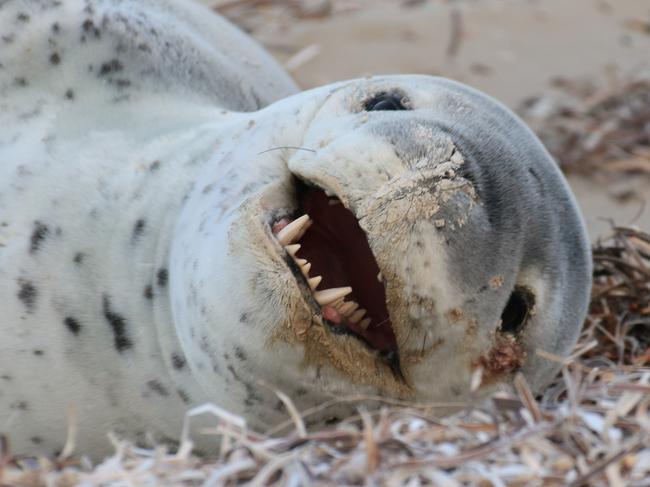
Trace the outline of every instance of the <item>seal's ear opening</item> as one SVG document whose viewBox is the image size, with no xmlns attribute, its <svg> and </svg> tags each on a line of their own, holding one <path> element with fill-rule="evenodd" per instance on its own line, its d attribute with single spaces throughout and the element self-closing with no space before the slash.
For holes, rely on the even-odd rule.
<svg viewBox="0 0 650 487">
<path fill-rule="evenodd" d="M 528 289 L 524 287 L 515 287 L 501 315 L 501 323 L 500 332 L 507 333 L 515 335 L 521 332 L 530 314 L 535 302 L 534 294 Z"/>
</svg>

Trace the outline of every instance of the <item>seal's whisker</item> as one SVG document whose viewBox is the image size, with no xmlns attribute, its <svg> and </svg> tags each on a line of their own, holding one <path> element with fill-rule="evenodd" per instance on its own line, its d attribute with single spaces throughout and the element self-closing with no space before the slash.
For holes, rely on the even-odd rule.
<svg viewBox="0 0 650 487">
<path fill-rule="evenodd" d="M 280 146 L 278 147 L 270 148 L 258 153 L 259 156 L 268 152 L 285 149 L 300 150 L 316 153 L 316 150 L 308 148 L 301 147 L 295 146 Z"/>
</svg>

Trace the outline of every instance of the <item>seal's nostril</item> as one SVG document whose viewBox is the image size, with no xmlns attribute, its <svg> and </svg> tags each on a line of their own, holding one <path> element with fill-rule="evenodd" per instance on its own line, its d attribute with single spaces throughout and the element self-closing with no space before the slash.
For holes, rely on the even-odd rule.
<svg viewBox="0 0 650 487">
<path fill-rule="evenodd" d="M 535 299 L 533 293 L 525 287 L 516 287 L 512 293 L 501 315 L 501 326 L 500 331 L 504 333 L 517 334 L 522 330 L 526 322 L 530 312 L 534 305 Z"/>
<path fill-rule="evenodd" d="M 379 93 L 374 96 L 365 102 L 364 107 L 366 111 L 385 111 L 408 110 L 404 103 L 404 98 L 400 95 L 396 93 Z"/>
</svg>

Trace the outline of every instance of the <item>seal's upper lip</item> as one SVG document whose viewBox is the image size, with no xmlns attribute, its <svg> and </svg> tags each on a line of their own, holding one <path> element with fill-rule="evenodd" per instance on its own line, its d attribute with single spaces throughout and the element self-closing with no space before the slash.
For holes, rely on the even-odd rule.
<svg viewBox="0 0 650 487">
<path fill-rule="evenodd" d="M 352 334 L 364 342 L 369 347 L 385 354 L 397 352 L 397 346 L 386 304 L 384 285 L 380 270 L 370 248 L 365 234 L 352 213 L 346 209 L 338 198 L 328 196 L 325 191 L 315 186 L 297 181 L 297 191 L 299 208 L 298 213 L 302 215 L 295 219 L 281 218 L 273 222 L 272 228 L 273 234 L 302 273 L 317 305 L 316 310 L 329 325 L 332 332 Z"/>
</svg>

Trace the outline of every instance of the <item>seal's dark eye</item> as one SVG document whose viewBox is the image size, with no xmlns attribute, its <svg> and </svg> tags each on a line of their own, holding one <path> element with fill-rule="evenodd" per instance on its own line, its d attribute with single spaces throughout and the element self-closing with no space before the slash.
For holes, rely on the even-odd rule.
<svg viewBox="0 0 650 487">
<path fill-rule="evenodd" d="M 502 322 L 501 327 L 501 332 L 506 333 L 516 334 L 522 330 L 527 320 L 530 311 L 534 304 L 534 296 L 530 290 L 522 287 L 517 287 L 512 293 L 508 302 L 503 310 L 501 318 Z"/>
<path fill-rule="evenodd" d="M 365 102 L 365 111 L 377 111 L 400 110 L 405 110 L 409 109 L 403 104 L 403 97 L 396 93 L 380 93 Z"/>
</svg>

